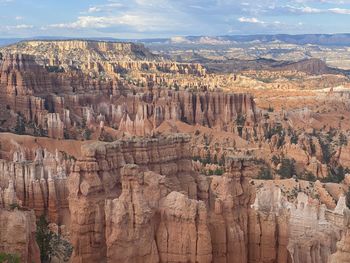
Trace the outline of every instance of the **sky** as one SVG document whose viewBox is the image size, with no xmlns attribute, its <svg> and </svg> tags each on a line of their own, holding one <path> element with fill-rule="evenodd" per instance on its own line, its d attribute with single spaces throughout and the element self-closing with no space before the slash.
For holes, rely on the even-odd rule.
<svg viewBox="0 0 350 263">
<path fill-rule="evenodd" d="M 151 38 L 196 35 L 218 36 L 223 35 L 271 34 L 342 33 L 350 33 L 350 0 L 209 0 L 0 0 L 0 38 L 49 36 L 84 37 L 142 38 Z"/>
</svg>

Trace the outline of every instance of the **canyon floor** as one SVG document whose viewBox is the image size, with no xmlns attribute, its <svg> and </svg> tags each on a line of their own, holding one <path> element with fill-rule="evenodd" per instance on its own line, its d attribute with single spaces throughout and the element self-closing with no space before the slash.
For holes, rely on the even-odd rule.
<svg viewBox="0 0 350 263">
<path fill-rule="evenodd" d="M 82 40 L 31 40 L 0 47 L 0 262 L 63 262 L 82 263 L 99 262 L 154 263 L 158 262 L 211 263 L 350 263 L 350 81 L 346 71 L 315 58 L 297 61 L 269 61 L 265 59 L 230 61 L 216 56 L 214 61 L 191 61 L 186 50 L 177 49 L 176 54 L 182 62 L 174 60 L 174 52 L 166 54 L 166 49 L 153 52 L 141 44 Z"/>
</svg>

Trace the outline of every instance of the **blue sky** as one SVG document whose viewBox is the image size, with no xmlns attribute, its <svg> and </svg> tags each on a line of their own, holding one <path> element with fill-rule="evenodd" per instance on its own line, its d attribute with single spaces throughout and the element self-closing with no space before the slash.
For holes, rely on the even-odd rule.
<svg viewBox="0 0 350 263">
<path fill-rule="evenodd" d="M 291 34 L 312 33 L 343 33 L 350 32 L 350 0 L 286 0 L 282 1 L 270 0 L 134 0 L 0 0 L 0 37 L 66 36 L 71 37 L 104 37 L 127 38 L 147 38 L 192 35 L 262 34 L 287 33 Z"/>
</svg>

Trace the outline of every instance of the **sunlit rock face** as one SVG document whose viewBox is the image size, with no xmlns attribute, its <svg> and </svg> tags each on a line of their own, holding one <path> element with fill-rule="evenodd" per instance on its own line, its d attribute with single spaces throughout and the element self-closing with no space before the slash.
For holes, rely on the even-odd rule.
<svg viewBox="0 0 350 263">
<path fill-rule="evenodd" d="M 253 190 L 241 161 L 233 160 L 228 163 L 228 172 L 221 177 L 217 176 L 206 178 L 193 171 L 192 165 L 188 158 L 188 136 L 176 135 L 165 138 L 142 140 L 120 141 L 109 144 L 100 143 L 83 148 L 84 157 L 76 163 L 74 170 L 69 179 L 72 243 L 75 248 L 72 258 L 73 262 L 92 262 L 98 258 L 112 262 L 119 261 L 130 262 L 134 259 L 138 262 L 203 262 L 220 262 L 228 260 L 235 262 L 246 262 L 248 253 L 248 211 L 254 199 Z"/>
<path fill-rule="evenodd" d="M 36 221 L 35 216 L 33 212 L 21 211 L 16 209 L 13 211 L 9 211 L 0 207 L 0 252 L 5 252 L 11 254 L 16 255 L 20 257 L 20 262 L 30 263 L 33 262 L 40 262 L 40 253 L 39 248 L 36 242 L 35 236 L 36 228 Z"/>
</svg>

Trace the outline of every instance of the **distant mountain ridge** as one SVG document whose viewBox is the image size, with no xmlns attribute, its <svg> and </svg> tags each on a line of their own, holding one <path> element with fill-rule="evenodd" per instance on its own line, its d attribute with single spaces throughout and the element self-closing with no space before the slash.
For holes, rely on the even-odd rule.
<svg viewBox="0 0 350 263">
<path fill-rule="evenodd" d="M 173 43 L 180 44 L 178 43 L 191 44 L 212 44 L 216 45 L 221 44 L 253 42 L 269 43 L 274 42 L 282 42 L 292 44 L 303 45 L 307 44 L 329 46 L 350 46 L 350 33 L 344 33 L 342 34 L 304 34 L 296 35 L 282 34 L 270 35 L 266 34 L 252 35 L 235 35 L 213 36 L 190 36 L 167 38 L 155 38 L 133 39 L 121 39 L 105 37 L 106 38 L 92 37 L 80 37 L 76 38 L 68 37 L 62 37 L 42 36 L 26 38 L 4 38 L 0 39 L 0 46 L 3 46 L 16 43 L 25 40 L 70 40 L 74 39 L 81 40 L 93 40 L 127 42 L 145 43 L 146 44 L 158 43 L 169 44 Z"/>
</svg>

